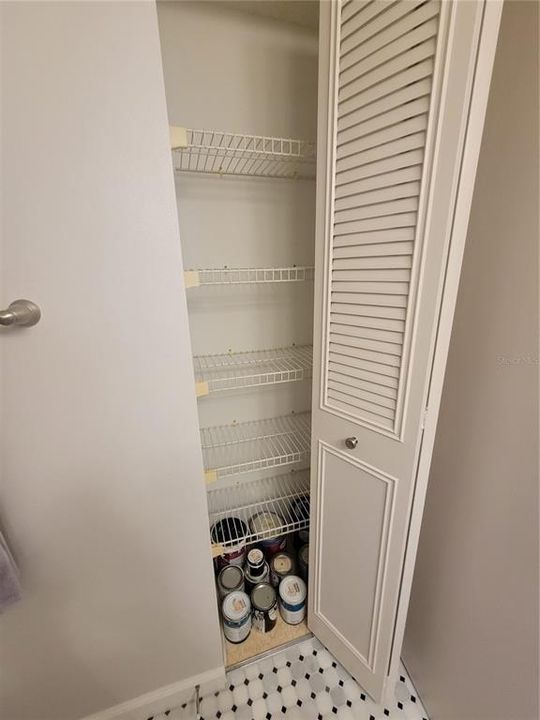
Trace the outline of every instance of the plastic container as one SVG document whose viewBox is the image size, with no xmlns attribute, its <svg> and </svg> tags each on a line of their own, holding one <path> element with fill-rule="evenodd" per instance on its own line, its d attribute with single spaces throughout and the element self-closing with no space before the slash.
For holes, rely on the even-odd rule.
<svg viewBox="0 0 540 720">
<path fill-rule="evenodd" d="M 279 588 L 279 607 L 281 616 L 285 622 L 292 625 L 296 625 L 300 623 L 304 620 L 306 613 L 306 604 L 307 590 L 305 582 L 299 576 L 291 575 L 284 578 L 281 582 Z"/>
<path fill-rule="evenodd" d="M 224 598 L 222 605 L 223 627 L 225 636 L 228 641 L 237 644 L 242 642 L 249 636 L 252 624 L 250 599 L 247 594 L 241 591 L 233 591 Z"/>
</svg>

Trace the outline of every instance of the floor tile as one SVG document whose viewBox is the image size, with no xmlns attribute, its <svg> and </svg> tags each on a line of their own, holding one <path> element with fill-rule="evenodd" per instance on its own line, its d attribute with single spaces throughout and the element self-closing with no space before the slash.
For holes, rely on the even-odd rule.
<svg viewBox="0 0 540 720">
<path fill-rule="evenodd" d="M 227 685 L 221 692 L 203 697 L 201 701 L 201 720 L 387 720 L 427 720 L 427 715 L 410 679 L 402 665 L 400 679 L 396 684 L 395 702 L 389 709 L 374 703 L 350 675 L 315 638 L 309 638 L 261 660 L 251 663 L 227 673 Z M 195 702 L 190 703 L 148 720 L 196 720 Z"/>
</svg>

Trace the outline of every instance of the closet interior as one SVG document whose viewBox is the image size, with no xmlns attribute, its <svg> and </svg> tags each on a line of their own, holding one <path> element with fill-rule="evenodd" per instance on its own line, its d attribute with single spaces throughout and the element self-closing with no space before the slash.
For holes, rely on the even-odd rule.
<svg viewBox="0 0 540 720">
<path fill-rule="evenodd" d="M 278 536 L 293 556 L 308 539 L 311 383 L 312 364 L 318 44 L 318 3 L 223 2 L 158 2 L 158 10 L 182 248 L 209 515 L 208 524 L 216 570 L 236 554 Z M 251 632 L 245 641 L 235 645 L 224 638 L 226 666 L 234 665 L 308 633 L 306 623 L 286 624 L 278 612 L 276 625 L 271 632 Z"/>
</svg>

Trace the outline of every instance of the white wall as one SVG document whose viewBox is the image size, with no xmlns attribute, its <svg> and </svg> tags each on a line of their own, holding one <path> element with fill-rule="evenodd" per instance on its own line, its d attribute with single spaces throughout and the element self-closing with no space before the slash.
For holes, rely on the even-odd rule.
<svg viewBox="0 0 540 720">
<path fill-rule="evenodd" d="M 0 616 L 0 714 L 4 720 L 71 720 L 210 670 L 220 671 L 222 656 L 208 541 L 207 521 L 188 332 L 156 13 L 151 2 L 2 3 L 2 242 L 1 306 L 24 295 L 42 304 L 43 320 L 33 329 L 1 333 L 2 366 L 1 521 L 22 571 L 24 600 Z"/>
<path fill-rule="evenodd" d="M 226 2 L 162 2 L 158 8 L 169 119 L 172 125 L 316 140 L 317 77 L 317 34 L 301 27 L 231 9 Z M 303 181 L 182 175 L 176 181 L 184 267 L 272 267 L 313 264 L 315 182 Z M 190 289 L 188 299 L 193 350 L 196 354 L 271 348 L 312 342 L 312 283 Z M 295 383 L 216 398 L 200 399 L 199 408 L 201 426 L 263 418 L 310 408 L 310 383 Z"/>
<path fill-rule="evenodd" d="M 495 64 L 441 408 L 404 645 L 404 658 L 432 720 L 534 720 L 538 718 L 538 194 L 538 3 L 513 1 L 505 3 Z"/>
</svg>

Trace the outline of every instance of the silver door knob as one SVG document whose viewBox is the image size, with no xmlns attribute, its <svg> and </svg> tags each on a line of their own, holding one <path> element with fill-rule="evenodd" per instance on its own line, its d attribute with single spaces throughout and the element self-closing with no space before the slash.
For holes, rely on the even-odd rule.
<svg viewBox="0 0 540 720">
<path fill-rule="evenodd" d="M 7 309 L 0 311 L 0 326 L 32 326 L 38 323 L 41 317 L 41 312 L 39 307 L 34 303 L 28 300 L 20 299 L 11 303 Z"/>
<path fill-rule="evenodd" d="M 345 439 L 345 444 L 348 449 L 354 449 L 356 448 L 358 443 L 358 439 L 355 437 L 349 437 Z"/>
</svg>

